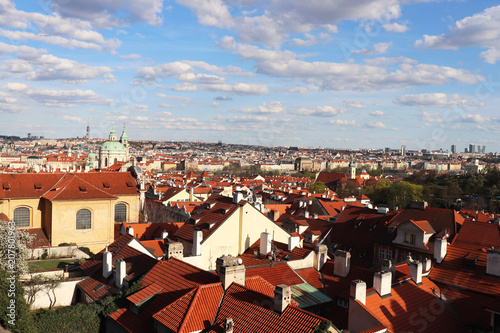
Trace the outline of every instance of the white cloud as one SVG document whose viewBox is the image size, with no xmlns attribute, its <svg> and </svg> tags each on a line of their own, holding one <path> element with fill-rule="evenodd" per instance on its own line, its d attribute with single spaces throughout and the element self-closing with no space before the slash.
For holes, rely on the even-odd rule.
<svg viewBox="0 0 500 333">
<path fill-rule="evenodd" d="M 367 126 L 365 127 L 373 128 L 386 129 L 387 127 L 384 123 L 380 122 L 373 122 L 367 121 L 365 125 Z"/>
<path fill-rule="evenodd" d="M 370 115 L 375 116 L 377 117 L 385 115 L 384 114 L 384 112 L 379 110 L 377 110 L 375 111 L 370 113 Z"/>
<path fill-rule="evenodd" d="M 466 115 L 461 117 L 461 121 L 463 122 L 474 123 L 478 123 L 489 122 L 493 119 L 486 117 L 481 116 L 483 115 L 477 114 L 472 114 L 470 115 Z"/>
<path fill-rule="evenodd" d="M 340 108 L 335 108 L 331 106 L 319 106 L 321 107 L 311 108 L 300 108 L 291 112 L 291 113 L 299 115 L 309 116 L 320 117 L 331 117 L 336 115 L 341 114 L 346 112 L 346 109 Z"/>
<path fill-rule="evenodd" d="M 366 107 L 366 105 L 361 101 L 348 101 L 344 100 L 343 102 L 346 106 L 346 107 L 358 109 L 365 109 Z"/>
<path fill-rule="evenodd" d="M 484 58 L 485 62 L 493 64 L 497 62 L 500 58 L 500 6 L 495 6 L 484 10 L 483 12 L 467 17 L 457 21 L 448 34 L 432 35 L 424 35 L 423 39 L 415 41 L 415 47 L 434 49 L 447 49 L 456 50 L 463 47 L 479 46 L 488 50 L 481 53 L 480 57 Z"/>
<path fill-rule="evenodd" d="M 467 70 L 429 64 L 413 64 L 406 61 L 389 69 L 381 65 L 359 64 L 351 62 L 343 63 L 325 62 L 321 61 L 311 62 L 297 59 L 297 55 L 289 51 L 263 50 L 253 45 L 236 43 L 232 37 L 225 36 L 218 45 L 222 48 L 239 55 L 243 58 L 254 61 L 257 73 L 287 78 L 300 78 L 322 90 L 377 90 L 410 86 L 429 85 L 445 85 L 450 82 L 475 83 L 484 78 L 472 72 Z"/>
<path fill-rule="evenodd" d="M 10 82 L 3 86 L 3 88 L 9 91 L 20 91 L 25 90 L 29 87 L 25 84 L 23 83 L 12 82 Z"/>
<path fill-rule="evenodd" d="M 392 46 L 392 42 L 388 42 L 390 43 L 378 43 L 374 45 L 372 50 L 365 48 L 358 50 L 353 50 L 352 53 L 366 55 L 364 56 L 369 56 L 380 55 L 385 54 L 390 46 Z"/>
<path fill-rule="evenodd" d="M 141 55 L 137 54 L 131 54 L 127 55 L 120 55 L 120 58 L 128 59 L 133 60 L 141 58 Z"/>
<path fill-rule="evenodd" d="M 357 124 L 356 123 L 355 120 L 345 120 L 337 119 L 335 120 L 330 120 L 329 122 L 330 124 L 339 125 L 349 125 L 353 126 Z"/>
<path fill-rule="evenodd" d="M 241 109 L 240 111 L 245 113 L 264 114 L 278 114 L 283 113 L 285 112 L 285 108 L 280 101 L 274 101 L 269 103 L 267 103 L 263 102 L 260 106 L 253 108 L 249 108 Z"/>
<path fill-rule="evenodd" d="M 385 24 L 382 26 L 387 32 L 402 33 L 406 32 L 408 29 L 409 28 L 405 25 L 394 22 L 395 23 L 389 23 Z"/>
<path fill-rule="evenodd" d="M 421 119 L 425 122 L 433 122 L 440 123 L 444 122 L 444 121 L 441 114 L 437 113 L 430 113 L 423 111 L 420 114 Z"/>
<path fill-rule="evenodd" d="M 454 105 L 463 106 L 483 106 L 483 103 L 478 103 L 474 101 L 469 99 L 468 96 L 464 96 L 456 94 L 450 95 L 443 93 L 427 93 L 425 94 L 411 95 L 411 94 L 399 96 L 394 102 L 396 104 L 408 106 L 429 107 L 437 107 L 442 108 L 449 107 Z"/>
<path fill-rule="evenodd" d="M 194 101 L 192 98 L 180 96 L 167 95 L 162 93 L 157 93 L 156 96 L 167 99 L 172 100 L 178 100 L 183 102 L 184 103 L 193 103 Z"/>
<path fill-rule="evenodd" d="M 30 89 L 26 88 L 16 90 L 11 88 L 12 93 L 14 91 L 22 97 L 31 99 L 47 107 L 51 107 L 74 108 L 81 104 L 102 105 L 111 105 L 112 101 L 111 99 L 107 99 L 97 94 L 91 90 L 82 90 L 78 89 L 68 90 L 48 90 L 50 89 L 42 90 Z"/>
<path fill-rule="evenodd" d="M 82 124 L 86 122 L 80 117 L 76 116 L 72 116 L 64 115 L 63 118 L 64 121 L 77 123 Z"/>
</svg>

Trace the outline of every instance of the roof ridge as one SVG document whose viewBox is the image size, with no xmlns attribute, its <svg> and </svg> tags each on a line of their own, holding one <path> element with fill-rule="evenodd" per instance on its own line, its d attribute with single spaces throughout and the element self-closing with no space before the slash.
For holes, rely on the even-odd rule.
<svg viewBox="0 0 500 333">
<path fill-rule="evenodd" d="M 118 197 L 112 194 L 106 192 L 95 185 L 94 185 L 82 178 L 75 174 L 73 174 L 73 176 L 84 182 L 92 187 L 105 194 L 111 196 L 115 198 L 119 198 Z"/>
<path fill-rule="evenodd" d="M 52 199 L 55 199 L 69 184 L 73 181 L 74 177 L 74 175 L 67 172 L 62 175 L 62 176 L 57 183 L 48 190 L 48 191 L 43 194 L 43 196 L 54 189 L 57 190 L 57 187 L 56 187 L 59 183 L 65 179 L 68 174 L 73 176 L 73 177 L 66 182 L 67 183 L 63 185 L 61 191 L 58 191 L 58 193 L 56 193 Z"/>
<path fill-rule="evenodd" d="M 178 329 L 178 332 L 181 332 L 183 327 L 187 324 L 189 318 L 193 311 L 194 305 L 195 307 L 195 302 L 197 299 L 201 289 L 201 285 L 199 285 L 194 288 L 187 294 L 183 297 L 187 297 L 186 296 L 194 291 L 194 295 L 192 296 L 186 312 L 184 317 Z"/>
</svg>

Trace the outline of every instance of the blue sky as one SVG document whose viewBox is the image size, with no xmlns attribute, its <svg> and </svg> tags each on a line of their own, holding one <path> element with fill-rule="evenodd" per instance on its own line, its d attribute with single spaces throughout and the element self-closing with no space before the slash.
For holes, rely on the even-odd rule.
<svg viewBox="0 0 500 333">
<path fill-rule="evenodd" d="M 222 141 L 232 143 L 344 148 L 396 148 L 405 143 L 409 149 L 449 149 L 453 143 L 462 151 L 470 143 L 486 145 L 488 151 L 500 151 L 500 118 L 497 107 L 500 101 L 500 7 L 493 1 L 352 0 L 319 1 L 285 0 L 192 0 L 180 1 L 142 0 L 86 0 L 13 1 L 0 0 L 0 133 L 23 136 L 29 132 L 47 137 L 83 137 L 89 119 L 92 137 L 106 138 L 113 120 L 118 128 L 125 123 L 130 139 Z"/>
</svg>

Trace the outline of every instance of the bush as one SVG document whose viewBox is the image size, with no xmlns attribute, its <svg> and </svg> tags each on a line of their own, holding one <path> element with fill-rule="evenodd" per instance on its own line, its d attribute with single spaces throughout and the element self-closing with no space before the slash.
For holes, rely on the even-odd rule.
<svg viewBox="0 0 500 333">
<path fill-rule="evenodd" d="M 40 259 L 45 260 L 43 259 L 47 259 L 48 255 L 48 252 L 45 248 L 44 252 L 40 257 Z"/>
<path fill-rule="evenodd" d="M 36 327 L 43 328 L 44 332 L 65 333 L 77 333 L 81 332 L 92 333 L 99 333 L 101 320 L 99 315 L 101 311 L 102 306 L 97 304 L 86 305 L 80 304 L 76 304 L 78 305 L 48 310 L 46 309 L 37 311 L 35 314 Z"/>
<path fill-rule="evenodd" d="M 79 250 L 83 251 L 85 253 L 90 256 L 93 256 L 93 254 L 88 247 L 79 247 Z"/>
</svg>

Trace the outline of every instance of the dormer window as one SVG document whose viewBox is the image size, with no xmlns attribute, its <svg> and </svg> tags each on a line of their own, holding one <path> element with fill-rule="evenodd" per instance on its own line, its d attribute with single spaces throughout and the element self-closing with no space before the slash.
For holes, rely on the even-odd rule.
<svg viewBox="0 0 500 333">
<path fill-rule="evenodd" d="M 42 189 L 42 184 L 38 182 L 36 182 L 34 183 L 34 187 L 37 191 L 38 190 Z"/>
</svg>

